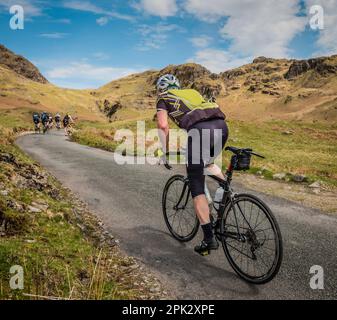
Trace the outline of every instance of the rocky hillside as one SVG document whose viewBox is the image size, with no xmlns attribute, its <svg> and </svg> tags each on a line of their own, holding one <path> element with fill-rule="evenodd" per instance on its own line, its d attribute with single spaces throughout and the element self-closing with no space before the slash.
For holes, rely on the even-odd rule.
<svg viewBox="0 0 337 320">
<path fill-rule="evenodd" d="M 184 88 L 193 88 L 199 91 L 207 98 L 215 97 L 229 118 L 251 121 L 276 119 L 335 122 L 337 118 L 337 55 L 306 60 L 293 60 L 258 57 L 249 64 L 217 74 L 211 72 L 201 65 L 191 63 L 180 65 L 171 65 L 161 70 L 151 70 L 113 81 L 96 90 L 71 90 L 59 88 L 51 84 L 44 78 L 33 64 L 0 45 L 0 109 L 27 109 L 30 113 L 32 109 L 45 110 L 52 112 L 69 112 L 77 115 L 81 118 L 91 120 L 116 120 L 139 119 L 153 116 L 156 98 L 155 84 L 159 76 L 168 73 L 176 74 Z"/>
<path fill-rule="evenodd" d="M 47 79 L 44 77 L 34 65 L 22 56 L 17 55 L 2 45 L 0 45 L 0 64 L 5 66 L 17 73 L 19 75 L 36 82 L 43 83 L 48 83 Z"/>
<path fill-rule="evenodd" d="M 23 114 L 30 118 L 32 110 L 42 111 L 45 110 L 52 113 L 60 112 L 62 113 L 69 112 L 82 119 L 97 120 L 103 120 L 105 118 L 97 107 L 95 98 L 91 96 L 89 91 L 85 90 L 73 90 L 60 88 L 54 85 L 50 84 L 33 64 L 24 58 L 15 54 L 0 44 L 0 118 L 2 112 L 6 112 L 10 110 L 17 114 Z"/>
<path fill-rule="evenodd" d="M 337 55 L 329 57 L 324 57 L 302 61 L 282 59 L 274 59 L 263 57 L 258 57 L 250 64 L 218 74 L 212 73 L 201 65 L 195 64 L 187 64 L 176 66 L 169 66 L 159 71 L 149 71 L 114 81 L 92 93 L 97 99 L 99 105 L 107 112 L 106 105 L 114 108 L 114 118 L 119 119 L 118 114 L 122 114 L 123 108 L 132 108 L 136 110 L 141 110 L 154 108 L 155 98 L 155 83 L 159 76 L 168 73 L 174 73 L 180 80 L 184 88 L 196 88 L 207 98 L 216 97 L 226 113 L 235 118 L 244 120 L 267 119 L 286 119 L 335 121 L 337 117 Z"/>
</svg>

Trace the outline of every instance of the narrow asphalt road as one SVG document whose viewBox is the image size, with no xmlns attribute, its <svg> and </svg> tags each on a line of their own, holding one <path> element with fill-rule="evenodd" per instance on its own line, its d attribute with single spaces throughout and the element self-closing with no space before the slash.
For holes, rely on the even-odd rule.
<svg viewBox="0 0 337 320">
<path fill-rule="evenodd" d="M 30 135 L 19 138 L 17 143 L 24 151 L 35 159 L 88 204 L 90 209 L 98 215 L 108 228 L 120 241 L 120 245 L 125 252 L 135 257 L 150 268 L 163 282 L 173 296 L 179 299 L 337 299 L 337 218 L 325 215 L 317 210 L 310 209 L 288 201 L 245 189 L 234 182 L 234 190 L 250 192 L 260 197 L 271 207 L 280 225 L 284 241 L 284 260 L 279 274 L 272 282 L 262 286 L 254 286 L 246 283 L 238 278 L 227 262 L 222 249 L 209 256 L 204 258 L 193 253 L 193 246 L 201 239 L 201 233 L 190 243 L 182 244 L 174 240 L 167 231 L 161 211 L 161 194 L 166 181 L 173 173 L 158 166 L 142 165 L 118 165 L 115 161 L 112 153 L 79 145 L 68 141 L 61 132 L 52 132 L 46 135 Z M 309 283 L 312 276 L 309 271 L 313 265 L 321 265 L 324 270 L 324 290 L 311 290 Z"/>
</svg>

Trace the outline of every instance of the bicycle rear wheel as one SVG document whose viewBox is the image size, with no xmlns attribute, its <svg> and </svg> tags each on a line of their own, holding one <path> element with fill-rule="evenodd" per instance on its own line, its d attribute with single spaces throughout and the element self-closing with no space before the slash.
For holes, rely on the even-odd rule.
<svg viewBox="0 0 337 320">
<path fill-rule="evenodd" d="M 168 228 L 173 237 L 179 241 L 184 242 L 192 240 L 198 232 L 199 226 L 199 222 L 195 213 L 188 183 L 185 177 L 181 175 L 176 175 L 169 179 L 163 191 L 162 204 L 162 208 L 165 221 Z"/>
<path fill-rule="evenodd" d="M 233 202 L 228 205 L 221 219 L 221 231 L 223 248 L 226 256 L 231 266 L 239 276 L 250 283 L 259 284 L 263 284 L 272 280 L 277 274 L 281 265 L 283 254 L 282 236 L 277 222 L 271 211 L 266 204 L 256 197 L 248 194 L 243 194 L 236 196 Z"/>
</svg>

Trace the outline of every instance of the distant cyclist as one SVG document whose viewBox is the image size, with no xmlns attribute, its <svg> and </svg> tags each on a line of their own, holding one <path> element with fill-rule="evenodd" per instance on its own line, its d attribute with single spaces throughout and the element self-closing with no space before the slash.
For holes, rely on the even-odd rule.
<svg viewBox="0 0 337 320">
<path fill-rule="evenodd" d="M 43 130 L 44 134 L 48 129 L 49 121 L 49 116 L 47 112 L 43 112 L 41 115 L 41 121 L 43 126 Z"/>
<path fill-rule="evenodd" d="M 169 129 L 168 116 L 181 128 L 186 130 L 189 135 L 187 149 L 187 173 L 195 210 L 201 224 L 204 236 L 203 240 L 199 245 L 195 247 L 195 251 L 202 255 L 210 250 L 214 250 L 218 249 L 219 245 L 213 233 L 208 202 L 205 193 L 205 167 L 208 174 L 216 175 L 223 179 L 225 179 L 220 169 L 213 162 L 215 158 L 219 155 L 224 147 L 228 137 L 228 129 L 225 120 L 225 116 L 217 104 L 212 101 L 206 101 L 196 90 L 188 89 L 182 90 L 178 79 L 174 75 L 168 74 L 159 78 L 157 85 L 158 98 L 157 103 L 157 123 L 161 142 L 165 153 L 167 152 L 169 143 Z M 196 139 L 193 137 L 196 132 L 200 136 Z M 205 135 L 208 135 L 208 139 L 204 139 Z"/>
<path fill-rule="evenodd" d="M 56 127 L 58 130 L 61 129 L 61 116 L 58 112 L 55 116 L 55 119 Z"/>
<path fill-rule="evenodd" d="M 71 127 L 71 126 L 73 123 L 74 122 L 72 118 L 68 112 L 63 119 L 63 124 L 65 131 L 66 135 L 69 135 Z"/>
<path fill-rule="evenodd" d="M 49 113 L 48 120 L 48 129 L 52 129 L 53 127 L 53 116 L 50 114 Z"/>
<path fill-rule="evenodd" d="M 35 127 L 35 133 L 39 133 L 40 131 L 40 123 L 41 119 L 40 118 L 40 114 L 36 112 L 34 112 L 33 115 L 33 120 Z"/>
</svg>

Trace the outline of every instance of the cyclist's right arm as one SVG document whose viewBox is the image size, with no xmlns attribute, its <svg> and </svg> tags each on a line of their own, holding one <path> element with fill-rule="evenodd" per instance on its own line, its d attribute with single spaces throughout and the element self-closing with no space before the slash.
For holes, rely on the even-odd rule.
<svg viewBox="0 0 337 320">
<path fill-rule="evenodd" d="M 164 153 L 168 152 L 169 140 L 169 132 L 168 113 L 166 107 L 165 102 L 161 100 L 157 104 L 157 125 L 159 137 L 161 142 Z"/>
</svg>

